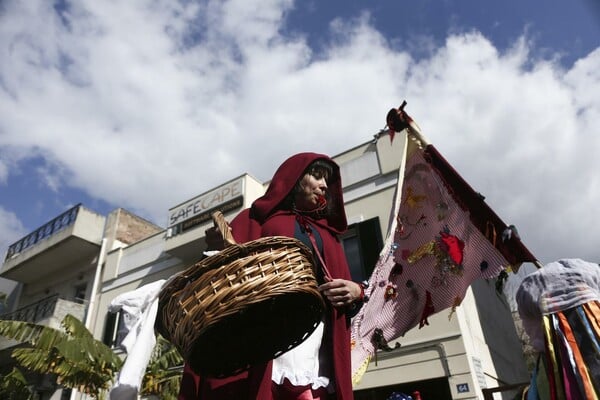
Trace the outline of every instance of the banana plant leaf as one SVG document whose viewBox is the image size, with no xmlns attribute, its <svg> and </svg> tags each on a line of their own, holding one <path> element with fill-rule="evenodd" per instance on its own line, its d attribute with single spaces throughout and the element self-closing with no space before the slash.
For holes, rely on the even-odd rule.
<svg viewBox="0 0 600 400">
<path fill-rule="evenodd" d="M 13 350 L 12 356 L 25 368 L 43 374 L 55 374 L 58 382 L 64 386 L 76 389 L 98 399 L 102 392 L 109 389 L 114 377 L 122 365 L 122 360 L 105 344 L 95 339 L 82 322 L 71 315 L 67 315 L 62 322 L 63 331 L 28 322 L 0 320 L 0 335 L 21 342 L 27 345 Z"/>
<path fill-rule="evenodd" d="M 22 372 L 18 368 L 14 368 L 11 372 L 0 378 L 0 398 L 7 400 L 33 400 L 33 393 L 29 386 L 27 381 Z"/>
<path fill-rule="evenodd" d="M 179 367 L 183 365 L 183 358 L 174 346 L 161 336 L 159 336 L 142 382 L 141 396 L 160 395 L 163 400 L 176 400 L 179 390 L 182 375 Z"/>
</svg>

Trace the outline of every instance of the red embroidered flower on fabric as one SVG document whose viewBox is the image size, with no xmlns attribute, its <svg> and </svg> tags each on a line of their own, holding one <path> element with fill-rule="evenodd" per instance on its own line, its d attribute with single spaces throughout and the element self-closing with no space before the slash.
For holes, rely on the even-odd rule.
<svg viewBox="0 0 600 400">
<path fill-rule="evenodd" d="M 451 259 L 457 266 L 462 264 L 463 258 L 464 242 L 457 237 L 453 235 L 449 234 L 445 232 L 441 232 L 440 242 L 440 246 L 448 255 Z"/>
</svg>

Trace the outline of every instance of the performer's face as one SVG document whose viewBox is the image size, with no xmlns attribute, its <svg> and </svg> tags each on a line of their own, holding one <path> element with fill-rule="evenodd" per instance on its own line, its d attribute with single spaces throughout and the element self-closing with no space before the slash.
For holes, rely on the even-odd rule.
<svg viewBox="0 0 600 400">
<path fill-rule="evenodd" d="M 308 211 L 316 209 L 322 205 L 325 200 L 325 197 L 327 189 L 327 179 L 328 177 L 324 171 L 319 169 L 314 169 L 305 174 L 298 183 L 298 190 L 295 196 L 295 205 L 299 210 Z"/>
</svg>

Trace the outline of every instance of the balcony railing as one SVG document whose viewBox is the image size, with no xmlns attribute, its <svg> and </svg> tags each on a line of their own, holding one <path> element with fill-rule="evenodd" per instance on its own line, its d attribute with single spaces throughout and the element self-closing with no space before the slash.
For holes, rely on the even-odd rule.
<svg viewBox="0 0 600 400">
<path fill-rule="evenodd" d="M 53 315 L 59 295 L 54 295 L 44 299 L 30 305 L 6 314 L 0 315 L 0 319 L 5 320 L 11 320 L 36 323 Z"/>
<path fill-rule="evenodd" d="M 77 318 L 82 320 L 87 306 L 79 301 L 68 300 L 63 298 L 56 294 L 24 307 L 9 313 L 0 315 L 0 320 L 10 320 L 36 323 L 54 317 L 58 319 L 58 324 L 67 313 L 71 314 Z"/>
<path fill-rule="evenodd" d="M 47 238 L 60 231 L 66 227 L 72 225 L 76 220 L 81 203 L 66 211 L 60 215 L 21 239 L 9 246 L 5 259 L 5 261 L 20 253 L 26 249 L 42 240 Z"/>
</svg>

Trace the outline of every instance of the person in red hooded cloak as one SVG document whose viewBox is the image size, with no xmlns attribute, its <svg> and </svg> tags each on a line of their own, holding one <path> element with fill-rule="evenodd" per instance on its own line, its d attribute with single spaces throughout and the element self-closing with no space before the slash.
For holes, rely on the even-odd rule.
<svg viewBox="0 0 600 400">
<path fill-rule="evenodd" d="M 305 342 L 275 359 L 260 365 L 255 365 L 240 374 L 225 378 L 215 378 L 196 375 L 186 364 L 178 400 L 199 400 L 323 400 L 327 399 L 352 400 L 350 344 L 350 319 L 358 310 L 365 296 L 361 285 L 352 281 L 344 251 L 338 236 L 347 229 L 339 167 L 329 156 L 313 153 L 301 153 L 288 158 L 276 171 L 265 194 L 231 221 L 231 233 L 237 242 L 241 243 L 267 236 L 288 236 L 301 240 L 312 250 L 319 265 L 317 276 L 319 287 L 327 305 L 323 321 Z"/>
</svg>

